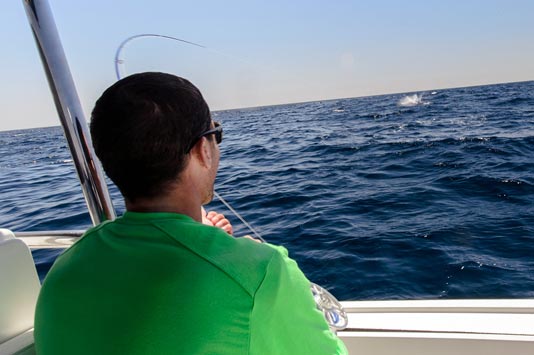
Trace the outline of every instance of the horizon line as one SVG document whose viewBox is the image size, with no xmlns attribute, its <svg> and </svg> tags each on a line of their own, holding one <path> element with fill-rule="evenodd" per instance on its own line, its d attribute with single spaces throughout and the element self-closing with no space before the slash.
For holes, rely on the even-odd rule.
<svg viewBox="0 0 534 355">
<path fill-rule="evenodd" d="M 470 85 L 463 86 L 447 87 L 428 89 L 421 89 L 399 92 L 391 92 L 359 96 L 355 96 L 332 98 L 319 99 L 302 101 L 291 102 L 252 106 L 246 106 L 233 108 L 212 110 L 213 113 L 230 111 L 274 107 L 288 105 L 293 105 L 324 101 L 344 100 L 353 99 L 358 99 L 394 95 L 411 94 L 426 91 L 436 91 L 440 90 L 442 91 L 459 89 L 480 87 L 498 85 L 516 84 L 521 83 L 534 82 L 533 78 L 528 80 L 490 83 Z M 3 132 L 19 131 L 37 129 L 60 127 L 62 126 L 58 119 L 58 124 L 52 125 L 24 128 L 4 129 L 0 129 L 0 133 Z"/>
</svg>

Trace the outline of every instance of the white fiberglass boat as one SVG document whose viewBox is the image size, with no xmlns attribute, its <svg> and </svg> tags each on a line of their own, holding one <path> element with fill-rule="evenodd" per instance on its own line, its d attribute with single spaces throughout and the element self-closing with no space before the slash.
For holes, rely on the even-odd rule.
<svg viewBox="0 0 534 355">
<path fill-rule="evenodd" d="M 348 326 L 337 332 L 352 354 L 534 354 L 534 300 L 502 299 L 498 300 L 426 300 L 404 301 L 355 301 L 341 302 L 348 316 Z M 80 179 L 93 224 L 115 216 L 98 162 L 93 155 L 85 120 L 57 33 L 48 3 L 44 0 L 23 0 L 52 91 L 58 111 Z M 5 229 L 0 229 L 0 354 L 34 354 L 33 337 L 33 316 L 40 285 L 29 248 L 67 248 L 81 236 L 82 231 L 53 231 L 14 233 Z"/>
</svg>

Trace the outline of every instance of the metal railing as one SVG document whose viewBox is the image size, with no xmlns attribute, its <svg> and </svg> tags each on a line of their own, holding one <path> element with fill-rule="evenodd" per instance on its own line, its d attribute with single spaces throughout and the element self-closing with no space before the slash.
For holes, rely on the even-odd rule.
<svg viewBox="0 0 534 355">
<path fill-rule="evenodd" d="M 82 108 L 51 11 L 47 0 L 23 0 L 24 5 L 54 100 L 55 104 L 82 188 L 93 224 L 98 224 L 106 220 L 115 219 L 115 213 L 100 164 L 94 152 L 88 128 Z"/>
</svg>

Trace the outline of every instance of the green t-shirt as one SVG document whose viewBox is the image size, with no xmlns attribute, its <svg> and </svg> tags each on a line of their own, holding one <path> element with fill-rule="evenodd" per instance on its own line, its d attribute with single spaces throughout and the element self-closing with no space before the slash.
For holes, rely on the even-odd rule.
<svg viewBox="0 0 534 355">
<path fill-rule="evenodd" d="M 346 354 L 345 346 L 329 329 L 321 313 L 316 309 L 308 281 L 284 248 L 255 242 L 245 238 L 233 238 L 218 228 L 205 226 L 186 216 L 172 213 L 142 213 L 126 212 L 124 216 L 112 222 L 107 222 L 91 229 L 81 239 L 58 258 L 45 280 L 38 300 L 35 321 L 35 343 L 38 354 L 233 354 L 307 354 Z"/>
</svg>

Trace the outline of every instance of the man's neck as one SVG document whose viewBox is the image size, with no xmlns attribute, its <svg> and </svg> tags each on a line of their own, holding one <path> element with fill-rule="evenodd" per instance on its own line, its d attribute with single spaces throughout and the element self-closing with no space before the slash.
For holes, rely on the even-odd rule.
<svg viewBox="0 0 534 355">
<path fill-rule="evenodd" d="M 134 212 L 169 212 L 183 214 L 188 216 L 199 222 L 202 222 L 201 207 L 201 201 L 196 199 L 191 193 L 183 193 L 179 190 L 175 189 L 164 195 L 159 197 L 144 199 L 136 199 L 134 203 L 125 199 L 126 210 Z"/>
</svg>

